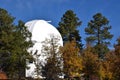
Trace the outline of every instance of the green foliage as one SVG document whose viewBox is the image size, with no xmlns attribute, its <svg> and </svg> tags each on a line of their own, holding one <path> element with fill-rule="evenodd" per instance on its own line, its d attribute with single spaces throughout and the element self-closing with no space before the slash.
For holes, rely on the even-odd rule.
<svg viewBox="0 0 120 80">
<path fill-rule="evenodd" d="M 24 75 L 25 71 L 24 73 L 26 66 L 26 59 L 29 59 L 33 57 L 31 56 L 30 56 L 27 50 L 28 50 L 28 48 L 32 46 L 32 42 L 30 38 L 31 36 L 30 32 L 27 29 L 24 25 L 25 24 L 21 21 L 20 20 L 17 26 L 13 24 L 14 18 L 9 14 L 8 13 L 6 10 L 0 8 L 0 68 L 7 73 L 7 75 L 11 78 L 15 77 L 14 78 L 22 77 L 26 76 Z"/>
<path fill-rule="evenodd" d="M 31 39 L 30 41 L 31 35 L 30 33 L 24 25 L 25 24 L 21 21 L 20 20 L 18 24 L 15 28 L 15 31 L 13 32 L 14 38 L 12 42 L 11 42 L 13 46 L 12 47 L 11 62 L 11 66 L 17 69 L 16 71 L 19 75 L 19 77 L 24 76 L 23 74 L 25 71 L 26 66 L 27 68 L 26 64 L 26 60 L 32 59 L 32 56 L 28 53 L 27 49 L 28 51 L 28 48 L 32 47 L 32 44 L 33 46 Z M 13 68 L 13 72 L 16 72 L 14 70 Z"/>
<path fill-rule="evenodd" d="M 4 65 L 8 66 L 10 64 L 8 63 L 9 59 L 10 51 L 8 50 L 11 50 L 11 43 L 13 39 L 12 31 L 13 29 L 13 24 L 12 23 L 14 19 L 11 15 L 8 14 L 6 10 L 0 8 L 0 66 L 3 70 L 3 66 L 5 70 L 6 69 L 8 68 L 4 67 Z M 7 63 L 4 62 L 5 60 L 6 62 Z"/>
<path fill-rule="evenodd" d="M 99 54 L 99 58 L 104 59 L 104 54 L 109 52 L 109 47 L 108 49 L 107 45 L 100 43 L 102 44 L 98 44 L 94 46 L 94 48 L 93 52 Z"/>
<path fill-rule="evenodd" d="M 78 26 L 80 26 L 81 22 L 74 12 L 71 10 L 66 11 L 61 20 L 59 23 L 59 25 L 58 29 L 60 32 L 64 41 L 65 45 L 59 49 L 60 45 L 58 44 L 59 40 L 59 38 L 52 35 L 50 37 L 53 39 L 47 39 L 43 42 L 42 51 L 43 55 L 41 55 L 45 57 L 45 63 L 40 61 L 39 56 L 40 58 L 41 54 L 37 54 L 37 50 L 34 54 L 35 55 L 30 55 L 27 50 L 31 47 L 33 46 L 33 44 L 31 40 L 31 34 L 24 25 L 24 22 L 20 21 L 19 21 L 17 26 L 13 23 L 15 18 L 9 14 L 6 10 L 0 8 L 0 69 L 7 73 L 8 77 L 10 78 L 14 78 L 19 79 L 25 76 L 25 68 L 29 68 L 26 65 L 26 61 L 34 61 L 34 63 L 36 67 L 35 73 L 37 74 L 37 77 L 42 74 L 43 77 L 47 80 L 60 80 L 59 76 L 64 73 L 70 79 L 74 78 L 75 77 L 83 77 L 87 80 L 91 79 L 92 80 L 94 76 L 95 77 L 99 78 L 101 80 L 119 80 L 120 78 L 120 38 L 117 39 L 117 44 L 114 45 L 115 49 L 115 50 L 108 53 L 109 49 L 106 45 L 110 44 L 109 40 L 112 39 L 113 35 L 110 32 L 111 27 L 107 18 L 105 17 L 100 13 L 98 13 L 93 16 L 93 20 L 90 21 L 85 29 L 86 34 L 89 35 L 86 39 L 87 43 L 87 48 L 85 48 L 80 54 L 80 51 L 82 48 L 81 38 L 79 34 Z M 100 59 L 103 58 L 104 56 L 104 59 Z"/>
<path fill-rule="evenodd" d="M 15 26 L 13 26 L 13 23 L 14 19 L 11 15 L 10 16 L 6 10 L 0 8 L 0 68 L 3 70 L 8 71 L 9 70 L 9 66 L 11 62 L 10 63 L 10 59 L 12 48 L 12 43 L 10 42 L 12 42 L 14 38 L 13 33 L 13 29 L 14 31 Z"/>
<path fill-rule="evenodd" d="M 87 43 L 95 45 L 96 50 L 96 54 L 97 52 L 101 58 L 103 56 L 100 56 L 104 54 L 109 50 L 107 46 L 107 45 L 111 43 L 107 40 L 112 39 L 113 35 L 111 34 L 110 33 L 111 26 L 109 26 L 109 22 L 107 18 L 106 18 L 100 13 L 98 13 L 93 16 L 93 20 L 92 20 L 88 23 L 88 27 L 85 28 L 85 31 L 87 35 L 89 35 L 86 39 Z"/>
<path fill-rule="evenodd" d="M 77 46 L 81 49 L 82 49 L 83 44 L 81 42 L 81 36 L 79 35 L 79 31 L 77 30 L 78 26 L 82 25 L 81 24 L 81 20 L 80 22 L 79 19 L 76 15 L 72 10 L 67 10 L 61 19 L 61 22 L 60 20 L 58 29 L 61 34 L 65 44 L 66 41 L 73 41 L 71 40 L 76 39 Z"/>
<path fill-rule="evenodd" d="M 120 46 L 120 36 L 117 40 L 117 44 L 114 46 Z"/>
<path fill-rule="evenodd" d="M 113 46 L 115 47 L 115 52 L 117 56 L 120 56 L 120 36 L 117 40 L 117 44 Z"/>
<path fill-rule="evenodd" d="M 41 69 L 43 70 L 41 70 L 42 76 L 43 77 L 45 77 L 45 80 L 59 80 L 59 76 L 61 75 L 62 67 L 62 61 L 61 54 L 59 50 L 60 44 L 58 43 L 59 41 L 59 37 L 55 37 L 54 35 L 50 36 L 51 38 L 52 39 L 48 39 L 43 42 L 42 52 L 44 53 L 44 56 L 46 56 L 46 60 L 45 58 L 46 63 L 44 65 L 43 64 Z"/>
</svg>

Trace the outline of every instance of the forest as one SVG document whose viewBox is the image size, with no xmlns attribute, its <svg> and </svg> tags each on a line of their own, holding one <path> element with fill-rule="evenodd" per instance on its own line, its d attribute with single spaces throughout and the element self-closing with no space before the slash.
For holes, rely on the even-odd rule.
<svg viewBox="0 0 120 80">
<path fill-rule="evenodd" d="M 46 40 L 43 44 L 43 50 L 44 55 L 49 56 L 46 58 L 46 62 L 44 65 L 36 59 L 30 54 L 27 50 L 34 45 L 34 44 L 31 39 L 31 33 L 26 29 L 28 28 L 24 25 L 25 23 L 21 20 L 19 20 L 17 25 L 14 23 L 15 17 L 12 16 L 7 10 L 0 8 L 0 72 L 4 72 L 7 76 L 7 79 L 19 80 L 35 80 L 29 77 L 25 77 L 25 70 L 29 68 L 26 63 L 26 61 L 35 63 L 36 68 L 35 72 L 37 76 L 36 80 L 119 80 L 120 78 L 120 38 L 119 36 L 116 40 L 116 44 L 113 45 L 114 49 L 109 49 L 109 45 L 111 44 L 110 40 L 112 39 L 114 35 L 110 33 L 110 29 L 112 29 L 112 26 L 108 23 L 111 23 L 109 21 L 103 14 L 99 13 L 94 14 L 88 23 L 86 23 L 87 25 L 84 31 L 87 36 L 84 40 L 86 41 L 86 44 L 83 44 L 81 38 L 80 31 L 78 28 L 81 26 L 82 22 L 79 17 L 75 14 L 73 10 L 67 10 L 62 16 L 57 28 L 59 32 L 60 32 L 63 39 L 64 45 L 62 46 L 58 46 L 60 45 L 56 43 L 60 40 L 59 39 L 54 37 L 50 40 Z M 46 44 L 50 44 L 50 47 L 46 46 Z M 33 54 L 37 57 L 41 55 Z M 44 78 L 40 78 L 39 76 L 40 75 Z M 63 76 L 63 78 L 60 77 Z"/>
</svg>

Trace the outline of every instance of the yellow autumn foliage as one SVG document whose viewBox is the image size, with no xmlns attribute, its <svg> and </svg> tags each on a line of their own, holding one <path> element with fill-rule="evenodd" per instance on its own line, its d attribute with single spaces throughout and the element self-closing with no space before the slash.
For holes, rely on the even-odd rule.
<svg viewBox="0 0 120 80">
<path fill-rule="evenodd" d="M 79 54 L 80 54 L 79 48 L 76 47 L 76 42 L 74 41 L 70 41 L 72 42 L 68 42 L 63 46 L 65 47 L 61 48 L 61 52 L 63 55 L 62 54 L 64 63 L 64 67 L 63 71 L 66 75 L 74 77 L 75 76 L 80 76 L 82 68 L 82 60 Z"/>
<path fill-rule="evenodd" d="M 99 64 L 99 62 L 98 55 L 92 52 L 93 48 L 91 46 L 87 46 L 87 47 L 83 52 L 82 58 L 83 60 L 82 59 L 83 63 L 82 61 L 83 65 L 83 70 L 84 76 L 90 79 L 92 76 L 96 76 L 94 77 L 98 76 Z"/>
</svg>

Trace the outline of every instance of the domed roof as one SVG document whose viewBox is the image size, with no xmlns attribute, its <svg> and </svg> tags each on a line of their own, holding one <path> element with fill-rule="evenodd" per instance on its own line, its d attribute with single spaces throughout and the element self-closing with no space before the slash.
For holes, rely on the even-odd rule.
<svg viewBox="0 0 120 80">
<path fill-rule="evenodd" d="M 44 20 L 31 20 L 33 21 L 29 21 L 24 25 L 27 26 L 28 30 L 32 33 L 32 40 L 39 41 L 37 42 L 42 41 L 44 40 L 42 39 L 44 39 L 52 34 L 55 35 L 59 36 L 61 39 L 61 36 L 58 30 L 52 25 L 46 21 Z"/>
<path fill-rule="evenodd" d="M 48 22 L 44 20 L 31 20 L 33 21 L 28 21 L 25 25 L 25 27 L 26 25 L 31 33 L 36 23 L 40 23 L 38 24 L 42 26 L 44 25 L 49 23 Z M 51 24 L 51 26 L 52 26 L 52 25 Z M 39 25 L 39 27 L 40 27 L 40 26 Z"/>
<path fill-rule="evenodd" d="M 58 46 L 63 46 L 63 43 L 61 35 L 57 29 L 52 25 L 46 21 L 44 20 L 31 20 L 33 21 L 28 21 L 25 25 L 30 32 L 32 33 L 32 37 L 31 38 L 34 43 L 33 48 L 32 46 L 29 50 L 28 48 L 28 52 L 31 52 L 31 50 L 33 55 L 36 51 L 37 50 L 38 51 L 37 54 L 42 54 L 41 50 L 42 44 L 42 42 L 46 40 L 47 39 L 51 39 L 52 37 L 50 36 L 54 36 L 55 38 L 59 38 L 58 44 L 60 45 Z M 26 77 L 32 76 L 30 77 L 35 77 L 35 74 L 33 74 L 35 70 L 35 66 L 34 63 L 30 63 L 29 65 L 28 63 L 29 68 L 30 69 L 26 70 Z M 42 61 L 46 59 L 42 56 L 40 56 L 39 59 L 41 60 L 42 58 Z M 34 55 L 33 56 L 35 59 Z"/>
</svg>

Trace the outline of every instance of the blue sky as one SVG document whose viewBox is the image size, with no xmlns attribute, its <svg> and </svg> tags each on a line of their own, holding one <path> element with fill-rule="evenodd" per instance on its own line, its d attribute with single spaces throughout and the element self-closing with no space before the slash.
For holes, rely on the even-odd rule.
<svg viewBox="0 0 120 80">
<path fill-rule="evenodd" d="M 87 24 L 92 18 L 92 16 L 98 12 L 102 13 L 110 22 L 111 27 L 112 25 L 111 33 L 115 35 L 114 36 L 112 40 L 111 39 L 112 45 L 116 42 L 116 40 L 120 35 L 120 25 L 119 27 L 120 21 L 120 0 L 0 0 L 0 8 L 3 8 L 7 10 L 12 16 L 16 17 L 15 23 L 16 22 L 19 20 L 24 20 L 22 21 L 26 22 L 30 20 L 37 19 L 51 20 L 52 21 L 51 24 L 57 27 L 60 20 L 62 16 L 65 12 L 65 11 L 70 9 L 73 10 L 82 22 L 82 24 L 79 29 L 80 30 L 80 34 L 82 37 L 82 41 L 85 45 L 85 41 L 84 40 L 86 36 L 84 30 L 84 29 L 87 25 Z"/>
</svg>

